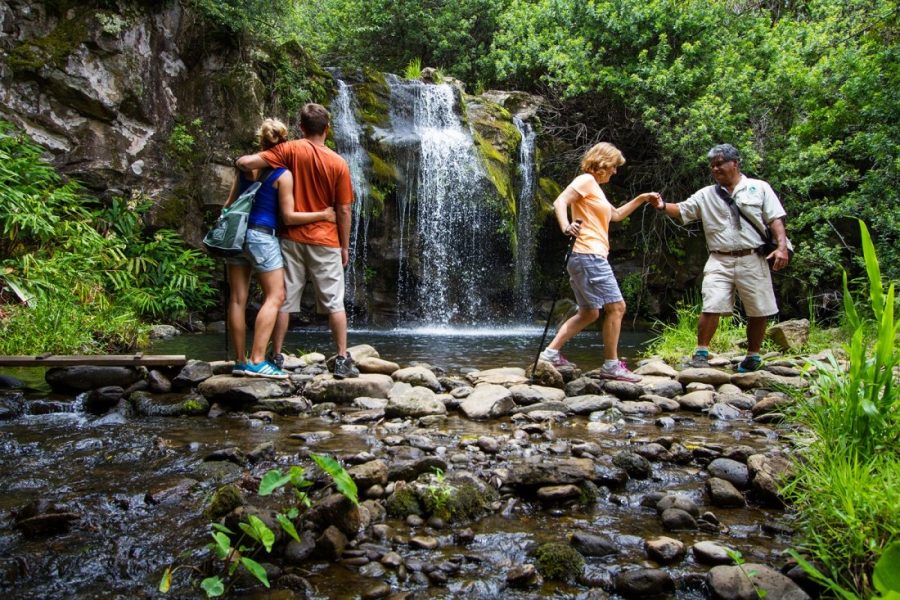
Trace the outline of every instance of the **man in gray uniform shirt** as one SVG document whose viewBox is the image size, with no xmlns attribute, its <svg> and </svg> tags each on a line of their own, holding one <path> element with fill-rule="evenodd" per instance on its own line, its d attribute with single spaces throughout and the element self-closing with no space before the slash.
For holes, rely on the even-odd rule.
<svg viewBox="0 0 900 600">
<path fill-rule="evenodd" d="M 710 256 L 705 266 L 702 287 L 703 306 L 698 329 L 698 344 L 690 363 L 694 367 L 708 367 L 708 347 L 718 325 L 720 314 L 732 314 L 735 290 L 740 297 L 747 315 L 748 352 L 738 368 L 738 372 L 755 371 L 761 367 L 760 349 L 765 335 L 767 318 L 778 312 L 768 261 L 773 260 L 772 268 L 776 271 L 788 266 L 789 257 L 784 219 L 786 214 L 777 196 L 767 182 L 746 177 L 740 171 L 740 155 L 730 143 L 714 146 L 707 154 L 712 175 L 717 184 L 703 188 L 681 203 L 668 203 L 661 199 L 654 202 L 655 207 L 670 217 L 679 217 L 684 224 L 701 219 Z M 770 227 L 778 247 L 766 257 L 757 252 L 762 243 L 759 232 L 741 216 L 738 209 L 762 231 L 764 223 Z"/>
</svg>

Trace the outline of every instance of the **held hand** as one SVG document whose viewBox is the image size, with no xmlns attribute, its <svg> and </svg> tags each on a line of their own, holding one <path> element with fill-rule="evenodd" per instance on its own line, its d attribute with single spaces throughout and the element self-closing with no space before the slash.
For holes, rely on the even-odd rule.
<svg viewBox="0 0 900 600">
<path fill-rule="evenodd" d="M 329 222 L 335 222 L 336 218 L 334 208 L 330 206 L 322 211 L 322 220 Z"/>
<path fill-rule="evenodd" d="M 788 266 L 790 259 L 787 249 L 778 248 L 767 256 L 766 259 L 772 261 L 772 268 L 774 271 L 778 271 Z"/>
<path fill-rule="evenodd" d="M 663 200 L 661 194 L 654 192 L 643 195 L 647 197 L 646 201 L 654 207 L 652 208 L 658 209 L 662 208 L 663 204 Z"/>
<path fill-rule="evenodd" d="M 581 226 L 581 219 L 576 219 L 575 221 L 569 224 L 563 232 L 566 235 L 572 237 L 577 237 L 579 234 Z"/>
</svg>

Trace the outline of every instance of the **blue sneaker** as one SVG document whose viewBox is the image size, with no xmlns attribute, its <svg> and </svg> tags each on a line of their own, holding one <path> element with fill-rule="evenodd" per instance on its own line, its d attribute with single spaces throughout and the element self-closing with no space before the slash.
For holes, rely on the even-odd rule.
<svg viewBox="0 0 900 600">
<path fill-rule="evenodd" d="M 753 356 L 747 355 L 738 366 L 737 371 L 739 373 L 744 373 L 756 371 L 761 368 L 761 357 L 758 355 Z"/>
<path fill-rule="evenodd" d="M 232 376 L 241 377 L 245 375 L 246 364 L 244 363 L 235 362 L 232 369 L 231 374 Z"/>
<path fill-rule="evenodd" d="M 264 361 L 258 364 L 248 363 L 244 366 L 244 372 L 246 376 L 253 377 L 257 377 L 273 379 L 287 379 L 290 374 L 276 367 L 267 361 Z"/>
</svg>

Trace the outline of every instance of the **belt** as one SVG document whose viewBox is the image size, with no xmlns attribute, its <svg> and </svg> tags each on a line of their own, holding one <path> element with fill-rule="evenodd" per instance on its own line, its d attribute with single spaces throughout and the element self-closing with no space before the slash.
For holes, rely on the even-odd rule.
<svg viewBox="0 0 900 600">
<path fill-rule="evenodd" d="M 750 248 L 752 249 L 748 249 L 729 251 L 711 251 L 711 253 L 716 254 L 729 256 L 736 257 L 741 257 L 749 255 L 755 253 L 756 249 Z"/>
<path fill-rule="evenodd" d="M 261 225 L 252 224 L 248 225 L 248 229 L 252 229 L 253 230 L 262 232 L 272 236 L 276 236 L 276 230 L 277 229 Z"/>
</svg>

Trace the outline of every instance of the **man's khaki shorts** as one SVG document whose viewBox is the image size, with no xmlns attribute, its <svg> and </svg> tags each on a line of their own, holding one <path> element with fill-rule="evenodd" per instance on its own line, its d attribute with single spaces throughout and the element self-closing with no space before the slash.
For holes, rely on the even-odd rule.
<svg viewBox="0 0 900 600">
<path fill-rule="evenodd" d="M 281 250 L 284 258 L 285 276 L 285 301 L 279 312 L 299 312 L 302 293 L 307 281 L 312 280 L 316 291 L 317 306 L 320 312 L 333 313 L 344 311 L 344 276 L 340 248 L 298 243 L 287 239 L 281 239 Z"/>
<path fill-rule="evenodd" d="M 703 312 L 714 313 L 731 313 L 733 309 L 735 290 L 739 296 L 748 317 L 765 317 L 775 315 L 778 311 L 769 268 L 765 258 L 755 253 L 739 257 L 711 253 L 705 266 L 702 286 Z"/>
</svg>

